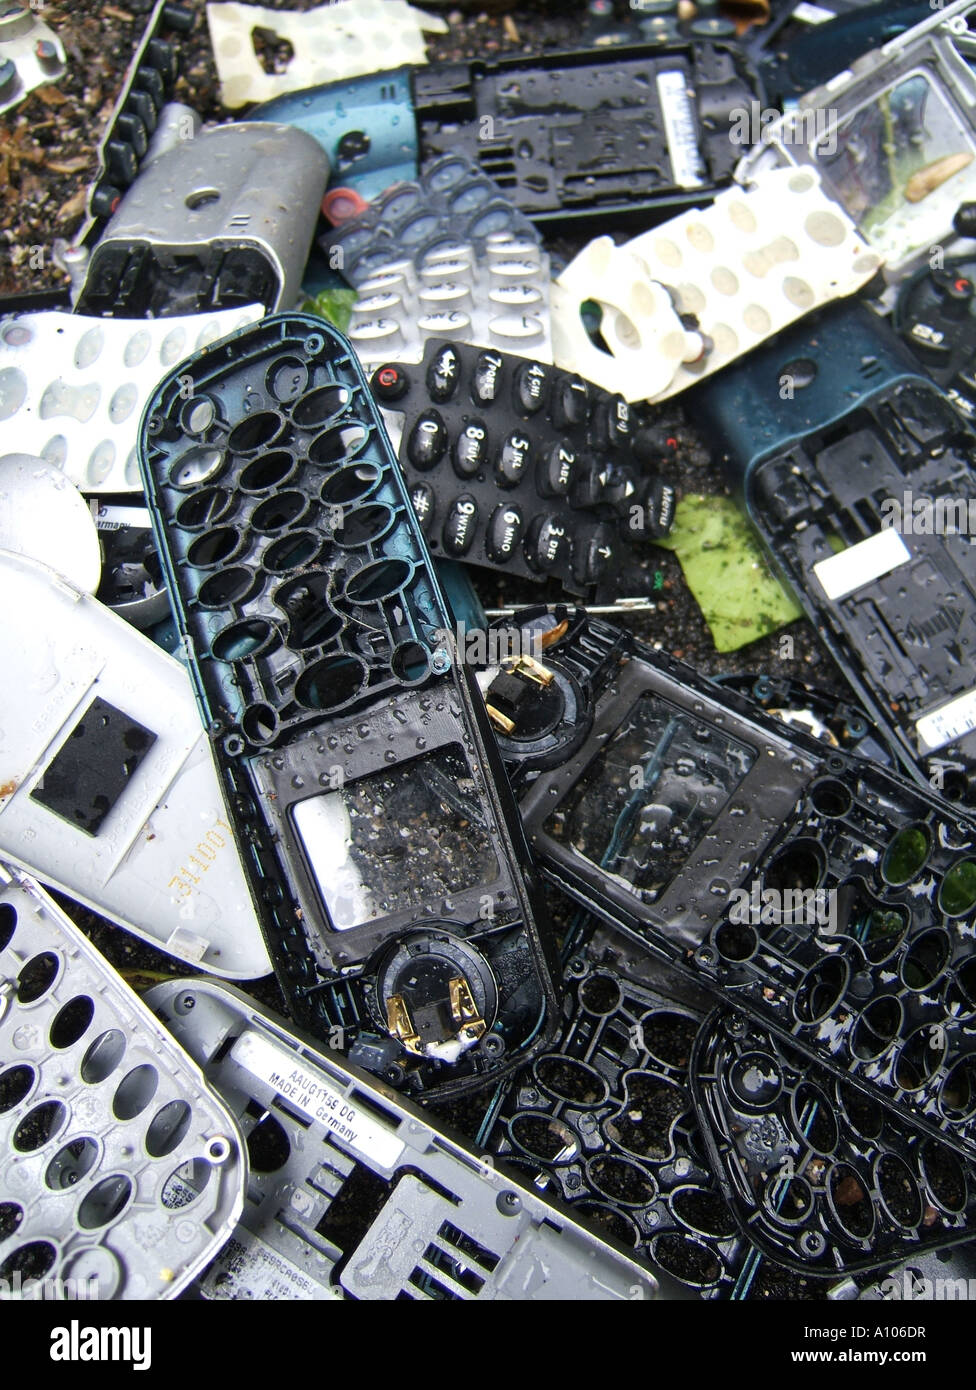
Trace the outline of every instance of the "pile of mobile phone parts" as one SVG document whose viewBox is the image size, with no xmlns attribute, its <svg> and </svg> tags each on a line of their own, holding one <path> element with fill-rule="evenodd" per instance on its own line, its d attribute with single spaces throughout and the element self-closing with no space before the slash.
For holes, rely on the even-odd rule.
<svg viewBox="0 0 976 1390">
<path fill-rule="evenodd" d="M 0 114 L 12 108 L 37 87 L 56 81 L 66 72 L 66 56 L 63 44 L 55 32 L 42 21 L 36 7 L 23 0 L 0 0 Z"/>
<path fill-rule="evenodd" d="M 0 788 L 0 854 L 166 952 L 192 965 L 234 978 L 251 979 L 268 973 L 269 965 L 206 735 L 201 725 L 185 668 L 126 622 L 61 575 L 26 556 L 0 551 L 0 581 L 5 601 L 0 612 L 0 637 L 5 655 L 5 677 L 0 698 L 0 752 L 5 778 Z"/>
<path fill-rule="evenodd" d="M 617 247 L 608 235 L 589 243 L 552 284 L 552 323 L 554 362 L 609 390 L 619 390 L 628 401 L 663 400 L 717 372 L 814 308 L 863 288 L 881 264 L 845 212 L 822 191 L 816 170 L 772 169 L 756 176 L 748 188 L 736 187 L 720 194 L 709 208 L 687 212 Z M 591 338 L 583 316 L 584 306 L 593 303 L 600 309 L 602 345 Z"/>
<path fill-rule="evenodd" d="M 767 169 L 780 166 L 816 168 L 826 193 L 852 218 L 885 265 L 885 273 L 893 283 L 927 259 L 932 247 L 950 248 L 956 234 L 953 224 L 958 206 L 976 196 L 976 74 L 971 66 L 976 10 L 973 0 L 961 0 L 939 8 L 906 32 L 866 54 L 850 68 L 803 95 L 795 108 L 768 126 L 762 140 L 745 157 L 735 176 L 748 182 Z"/>
<path fill-rule="evenodd" d="M 805 1274 L 822 1271 L 829 1277 L 879 1268 L 972 1239 L 974 1193 L 971 1168 L 949 1147 L 920 1134 L 893 1109 L 882 1108 L 862 1093 L 829 1075 L 737 1014 L 717 1012 L 696 1037 L 690 1070 L 692 1092 L 711 1162 L 741 1230 L 771 1258 Z M 976 1090 L 969 1092 L 970 1078 L 959 1076 L 952 1103 L 960 1110 L 976 1106 Z"/>
<path fill-rule="evenodd" d="M 650 43 L 527 57 L 522 55 L 418 68 L 411 77 L 423 171 L 437 155 L 463 154 L 499 184 L 513 204 L 535 222 L 565 231 L 586 231 L 599 222 L 619 226 L 636 221 L 643 225 L 673 210 L 701 205 L 730 183 L 734 167 L 747 146 L 735 141 L 734 113 L 762 99 L 758 82 L 741 47 L 687 38 L 665 45 Z"/>
<path fill-rule="evenodd" d="M 141 411 L 161 376 L 183 358 L 262 316 L 262 306 L 251 304 L 246 307 L 142 322 L 106 319 L 57 311 L 23 314 L 0 320 L 0 420 L 10 441 L 17 441 L 18 451 L 34 455 L 63 471 L 67 479 L 87 495 L 140 492 L 141 485 L 135 448 Z"/>
<path fill-rule="evenodd" d="M 205 129 L 191 139 L 180 141 L 146 166 L 127 191 L 91 252 L 76 306 L 78 313 L 123 318 L 168 318 L 261 304 L 267 311 L 291 307 L 300 298 L 301 284 L 329 173 L 327 157 L 318 142 L 304 132 L 287 125 L 241 122 Z M 266 178 L 269 165 L 276 171 L 272 183 Z"/>
<path fill-rule="evenodd" d="M 544 360 L 551 359 L 549 319 L 549 259 L 533 226 L 492 180 L 464 155 L 447 155 L 430 164 L 418 182 L 394 186 L 360 216 L 344 221 L 321 241 L 330 263 L 359 291 L 347 333 L 363 364 L 376 364 L 387 360 L 420 361 L 427 341 L 434 337 L 474 343 Z"/>
<path fill-rule="evenodd" d="M 413 367 L 387 363 L 374 373 L 370 389 L 387 412 L 402 421 L 399 457 L 415 509 L 432 554 L 542 582 L 554 578 L 565 591 L 584 595 L 602 586 L 618 590 L 632 545 L 667 535 L 674 517 L 675 489 L 650 473 L 635 453 L 636 423 L 626 402 L 570 373 L 496 351 L 437 339 L 428 342 L 422 364 Z"/>
<path fill-rule="evenodd" d="M 39 1280 L 54 1281 L 62 1299 L 174 1299 L 203 1270 L 234 1230 L 244 1204 L 246 1161 L 235 1121 L 197 1066 L 41 887 L 31 878 L 0 864 L 0 1151 L 0 1274 L 7 1297 L 28 1296 Z"/>
<path fill-rule="evenodd" d="M 378 66 L 393 69 L 405 64 L 423 64 L 426 60 L 423 33 L 447 33 L 446 21 L 399 0 L 344 0 L 341 5 L 325 3 L 304 12 L 267 9 L 247 3 L 207 3 L 206 12 L 223 105 L 232 110 L 253 102 L 262 102 L 298 90 L 304 91 L 330 79 L 340 80 L 374 72 Z M 254 46 L 254 31 L 289 44 L 294 52 L 285 73 L 267 72 Z"/>
<path fill-rule="evenodd" d="M 554 1209 L 533 1190 L 442 1131 L 435 1120 L 362 1073 L 348 1069 L 336 1053 L 318 1051 L 237 991 L 205 981 L 175 981 L 155 987 L 146 999 L 231 1107 L 244 1133 L 249 1162 L 248 1200 L 241 1224 L 197 1285 L 205 1299 L 486 1301 L 493 1300 L 625 1300 L 681 1297 L 679 1285 L 608 1245 L 564 1210 Z"/>
<path fill-rule="evenodd" d="M 976 908 L 976 823 L 950 803 L 856 754 L 830 748 L 679 663 L 576 611 L 530 612 L 522 624 L 523 641 L 541 643 L 548 682 L 526 681 L 512 665 L 487 686 L 486 701 L 509 720 L 499 745 L 507 763 L 518 765 L 521 732 L 533 775 L 519 797 L 529 843 L 545 875 L 587 908 L 643 943 L 655 958 L 669 963 L 880 1104 L 971 1159 L 974 1149 L 973 1111 L 957 1102 L 970 1068 L 970 1021 L 976 1012 L 971 921 Z M 538 735 L 544 714 L 549 733 L 543 749 Z M 559 743 L 574 751 L 559 766 Z"/>
<path fill-rule="evenodd" d="M 473 678 L 458 654 L 453 627 L 399 468 L 358 362 L 342 335 L 311 315 L 271 317 L 184 363 L 161 383 L 144 417 L 140 449 L 149 505 L 176 617 L 226 790 L 227 814 L 242 845 L 275 968 L 297 1020 L 321 1038 L 341 1028 L 352 1059 L 410 1088 L 439 1096 L 481 1083 L 543 1047 L 556 1001 L 545 942 L 534 923 L 531 867 Z"/>
<path fill-rule="evenodd" d="M 116 105 L 106 125 L 98 150 L 99 167 L 88 194 L 88 218 L 75 239 L 76 244 L 89 247 L 95 242 L 124 195 L 156 147 L 165 110 L 171 105 L 179 69 L 180 40 L 194 27 L 194 11 L 187 6 L 168 0 L 156 0 L 124 79 Z M 179 131 L 184 140 L 195 136 L 193 123 Z"/>
<path fill-rule="evenodd" d="M 945 393 L 921 375 L 911 357 L 869 310 L 850 315 L 834 310 L 824 321 L 796 330 L 704 388 L 698 398 L 703 419 L 765 545 L 874 721 L 893 739 L 908 770 L 946 796 L 972 804 L 976 798 L 976 703 L 971 665 L 976 648 L 976 603 L 970 535 L 976 522 L 976 500 L 971 479 L 976 433 Z"/>
</svg>

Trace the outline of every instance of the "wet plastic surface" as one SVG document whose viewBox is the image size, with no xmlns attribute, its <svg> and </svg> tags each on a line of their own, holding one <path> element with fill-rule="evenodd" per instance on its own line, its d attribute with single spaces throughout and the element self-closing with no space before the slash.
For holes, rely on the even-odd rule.
<svg viewBox="0 0 976 1390">
<path fill-rule="evenodd" d="M 243 845 L 276 971 L 299 1021 L 323 1038 L 338 1028 L 354 1058 L 409 1087 L 440 1096 L 478 1084 L 538 1049 L 550 1028 L 555 999 L 544 943 L 532 917 L 532 877 L 513 806 L 505 794 L 485 717 L 458 657 L 451 620 L 366 378 L 342 336 L 313 317 L 278 316 L 183 364 L 160 385 L 144 419 L 140 449 L 149 503 L 180 629 L 226 789 L 228 812 Z"/>
<path fill-rule="evenodd" d="M 555 368 L 486 349 L 436 339 L 427 344 L 423 363 L 415 367 L 388 364 L 374 373 L 370 386 L 381 405 L 401 419 L 400 458 L 414 507 L 433 555 L 540 581 L 553 577 L 570 593 L 586 594 L 625 569 L 631 546 L 665 536 L 673 519 L 674 490 L 657 480 L 635 451 L 636 424 L 625 401 Z"/>
<path fill-rule="evenodd" d="M 971 1158 L 975 1133 L 952 1099 L 969 1050 L 970 978 L 974 957 L 965 918 L 976 902 L 976 824 L 952 807 L 857 755 L 830 749 L 665 656 L 624 642 L 616 671 L 600 656 L 601 676 L 590 686 L 594 723 L 583 747 L 560 768 L 538 774 L 519 798 L 529 840 L 547 876 L 592 911 L 643 943 L 655 959 L 668 962 L 867 1094 Z M 587 665 L 587 631 L 574 624 L 545 650 L 546 666 L 559 669 L 561 643 Z"/>
<path fill-rule="evenodd" d="M 760 93 L 743 52 L 733 46 L 685 41 L 668 48 L 653 44 L 563 53 L 553 57 L 515 57 L 421 69 L 412 78 L 423 168 L 431 157 L 461 150 L 501 185 L 514 205 L 534 220 L 577 230 L 597 217 L 615 222 L 664 209 L 686 207 L 712 195 L 729 180 L 743 149 L 731 141 L 729 112 L 748 106 Z"/>
<path fill-rule="evenodd" d="M 232 1115 L 204 1080 L 200 1070 L 37 883 L 0 864 L 0 1151 L 5 1156 L 0 1177 L 0 1272 L 7 1298 L 41 1278 L 61 1281 L 62 1298 L 113 1300 L 174 1299 L 202 1270 L 233 1231 L 244 1204 L 246 1164 Z"/>
<path fill-rule="evenodd" d="M 147 999 L 219 1091 L 227 1096 L 246 1135 L 250 1172 L 247 1213 L 220 1256 L 198 1282 L 198 1293 L 206 1299 L 311 1300 L 346 1298 L 369 1301 L 618 1300 L 676 1295 L 677 1286 L 616 1250 L 442 1130 L 436 1122 L 380 1084 L 344 1067 L 335 1053 L 318 1053 L 241 994 L 204 982 L 176 982 L 155 988 Z"/>
</svg>

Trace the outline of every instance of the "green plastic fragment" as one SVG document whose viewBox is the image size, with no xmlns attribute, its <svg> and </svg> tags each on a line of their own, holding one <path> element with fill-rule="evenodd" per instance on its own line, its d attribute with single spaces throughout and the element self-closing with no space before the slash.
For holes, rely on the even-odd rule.
<svg viewBox="0 0 976 1390">
<path fill-rule="evenodd" d="M 303 306 L 303 312 L 316 314 L 330 322 L 341 332 L 345 332 L 350 321 L 353 307 L 357 299 L 357 292 L 350 288 L 331 288 L 321 290 L 313 297 L 306 300 Z"/>
<path fill-rule="evenodd" d="M 769 568 L 758 537 L 747 518 L 733 500 L 722 496 L 690 494 L 680 498 L 671 535 L 657 544 L 676 552 L 689 588 L 701 608 L 718 652 L 734 651 L 785 626 L 803 616 L 801 609 Z"/>
</svg>

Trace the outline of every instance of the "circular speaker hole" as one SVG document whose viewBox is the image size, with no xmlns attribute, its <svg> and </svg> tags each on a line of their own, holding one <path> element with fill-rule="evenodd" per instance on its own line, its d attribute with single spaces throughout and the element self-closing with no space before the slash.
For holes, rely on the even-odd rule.
<svg viewBox="0 0 976 1390">
<path fill-rule="evenodd" d="M 550 1094 L 565 1102 L 584 1108 L 599 1106 L 605 1102 L 609 1094 L 609 1085 L 591 1066 L 570 1057 L 547 1056 L 540 1059 L 535 1066 L 535 1076 L 538 1084 Z"/>
<path fill-rule="evenodd" d="M 136 1117 L 151 1103 L 158 1086 L 158 1075 L 154 1067 L 148 1064 L 142 1064 L 127 1073 L 117 1087 L 113 1100 L 113 1113 L 118 1120 L 127 1121 Z"/>
<path fill-rule="evenodd" d="M 321 710 L 332 710 L 340 707 L 359 694 L 365 687 L 368 677 L 367 669 L 363 661 L 351 655 L 343 654 L 332 657 L 324 658 L 307 669 L 298 680 L 295 687 L 295 699 L 306 708 Z"/>
<path fill-rule="evenodd" d="M 320 549 L 320 538 L 311 531 L 300 530 L 289 533 L 272 543 L 264 553 L 263 563 L 266 570 L 274 574 L 279 574 L 308 565 Z"/>
<path fill-rule="evenodd" d="M 53 1048 L 61 1050 L 70 1047 L 80 1039 L 90 1026 L 94 1013 L 94 1003 L 88 996 L 80 995 L 67 1002 L 59 1011 L 52 1022 L 49 1033 L 49 1039 Z"/>
<path fill-rule="evenodd" d="M 976 860 L 969 859 L 955 863 L 946 873 L 939 888 L 938 899 L 938 907 L 947 917 L 959 917 L 968 914 L 976 904 Z"/>
<path fill-rule="evenodd" d="M 277 713 L 269 706 L 264 704 L 256 704 L 248 708 L 241 719 L 241 727 L 246 737 L 251 743 L 260 744 L 268 742 L 276 734 L 278 727 Z"/>
<path fill-rule="evenodd" d="M 835 1164 L 831 1170 L 827 1183 L 828 1203 L 836 1224 L 844 1235 L 859 1243 L 868 1239 L 874 1230 L 875 1216 L 867 1185 L 852 1166 L 845 1164 Z"/>
<path fill-rule="evenodd" d="M 571 1162 L 579 1154 L 579 1143 L 570 1128 L 560 1120 L 542 1114 L 524 1113 L 515 1117 L 510 1123 L 510 1131 L 513 1142 L 526 1154 L 543 1162 L 559 1164 Z"/>
<path fill-rule="evenodd" d="M 931 987 L 943 973 L 951 952 L 951 942 L 948 932 L 938 929 L 933 929 L 923 933 L 911 942 L 902 959 L 900 974 L 906 988 L 914 992 L 921 992 Z"/>
<path fill-rule="evenodd" d="M 24 1153 L 33 1152 L 44 1146 L 62 1128 L 67 1118 L 67 1112 L 64 1105 L 56 1101 L 46 1101 L 30 1110 L 20 1121 L 14 1133 L 12 1143 L 16 1151 Z"/>
<path fill-rule="evenodd" d="M 391 656 L 390 667 L 397 679 L 404 683 L 415 684 L 424 680 L 430 672 L 430 658 L 427 649 L 415 642 L 405 642 L 396 647 Z"/>
<path fill-rule="evenodd" d="M 301 396 L 307 389 L 309 373 L 307 364 L 300 358 L 288 356 L 279 359 L 269 368 L 266 377 L 266 387 L 269 395 L 281 404 L 289 404 Z"/>
<path fill-rule="evenodd" d="M 398 558 L 386 558 L 363 566 L 347 579 L 345 587 L 345 597 L 350 603 L 363 605 L 383 602 L 399 594 L 412 577 L 413 567 L 408 561 Z"/>
<path fill-rule="evenodd" d="M 895 1064 L 894 1079 L 897 1086 L 908 1093 L 922 1089 L 942 1065 L 947 1051 L 947 1041 L 944 1028 L 940 1026 L 922 1025 L 909 1036 L 900 1049 Z"/>
<path fill-rule="evenodd" d="M 220 527 L 201 536 L 192 542 L 187 553 L 188 563 L 197 568 L 210 568 L 225 561 L 239 546 L 241 537 L 239 531 L 233 527 Z"/>
<path fill-rule="evenodd" d="M 9 903 L 0 903 L 0 951 L 5 950 L 9 945 L 13 937 L 17 922 L 17 910 Z"/>
<path fill-rule="evenodd" d="M 302 428 L 310 428 L 327 422 L 332 419 L 349 405 L 352 395 L 348 388 L 334 383 L 317 388 L 303 397 L 293 409 L 292 418 L 295 424 Z"/>
<path fill-rule="evenodd" d="M 341 525 L 335 529 L 335 543 L 348 550 L 360 548 L 379 541 L 391 531 L 396 523 L 396 516 L 392 508 L 383 503 L 372 503 L 344 512 Z"/>
<path fill-rule="evenodd" d="M 746 962 L 754 956 L 759 944 L 759 937 L 754 927 L 744 923 L 725 923 L 718 928 L 715 937 L 715 946 L 722 958 L 733 963 Z"/>
<path fill-rule="evenodd" d="M 176 514 L 176 523 L 184 529 L 191 530 L 214 525 L 228 515 L 233 505 L 230 493 L 225 488 L 210 486 L 203 489 L 186 498 L 181 504 Z"/>
<path fill-rule="evenodd" d="M 728 1074 L 728 1088 L 735 1104 L 747 1112 L 757 1114 L 769 1109 L 774 1105 L 782 1092 L 783 1080 L 781 1071 L 774 1059 L 766 1053 L 755 1051 L 744 1054 L 733 1061 Z"/>
<path fill-rule="evenodd" d="M 932 1139 L 925 1139 L 920 1156 L 920 1168 L 923 1184 L 932 1203 L 947 1214 L 956 1215 L 964 1211 L 968 1202 L 968 1185 L 965 1171 L 958 1157 L 947 1147 Z"/>
<path fill-rule="evenodd" d="M 353 457 L 365 447 L 368 437 L 368 431 L 357 422 L 333 427 L 322 432 L 308 446 L 308 459 L 314 464 L 325 467 L 333 466 Z"/>
<path fill-rule="evenodd" d="M 78 1210 L 78 1223 L 83 1229 L 90 1230 L 100 1229 L 118 1218 L 124 1209 L 132 1192 L 132 1184 L 129 1178 L 123 1175 L 113 1175 L 100 1180 L 83 1199 Z"/>
<path fill-rule="evenodd" d="M 858 1020 L 853 1031 L 850 1046 L 853 1054 L 858 1060 L 869 1061 L 880 1057 L 898 1036 L 903 1023 L 903 1009 L 898 999 L 890 994 L 876 999 L 869 1003 Z"/>
<path fill-rule="evenodd" d="M 894 887 L 904 886 L 917 876 L 927 860 L 931 846 L 931 833 L 927 826 L 919 824 L 905 827 L 896 833 L 886 850 L 881 864 L 881 875 L 885 882 Z"/>
<path fill-rule="evenodd" d="M 811 1082 L 805 1081 L 799 1085 L 791 1098 L 790 1108 L 792 1121 L 797 1137 L 816 1153 L 822 1156 L 830 1156 L 836 1148 L 839 1132 L 833 1109 L 825 1093 Z"/>
<path fill-rule="evenodd" d="M 145 1142 L 146 1151 L 153 1159 L 167 1156 L 182 1142 L 188 1131 L 192 1116 L 191 1106 L 183 1100 L 173 1100 L 162 1107 L 157 1113 L 148 1127 Z"/>
<path fill-rule="evenodd" d="M 581 983 L 579 990 L 579 1000 L 581 1005 L 587 1012 L 597 1015 L 607 1015 L 613 1013 L 620 1004 L 622 995 L 619 984 L 611 976 L 601 973 L 595 973 Z"/>
<path fill-rule="evenodd" d="M 121 1061 L 126 1049 L 126 1039 L 119 1029 L 111 1029 L 101 1034 L 91 1043 L 81 1063 L 80 1074 L 83 1081 L 88 1084 L 96 1084 L 105 1080 L 117 1067 Z"/>
<path fill-rule="evenodd" d="M 810 793 L 812 806 L 817 813 L 828 818 L 840 818 L 848 814 L 853 804 L 853 797 L 848 787 L 841 781 L 831 778 L 825 778 L 814 784 Z"/>
<path fill-rule="evenodd" d="M 266 649 L 277 633 L 268 619 L 254 617 L 237 621 L 221 631 L 213 640 L 212 651 L 214 657 L 223 662 L 232 662 L 246 659 Z"/>
<path fill-rule="evenodd" d="M 254 596 L 255 589 L 260 587 L 260 577 L 245 566 L 236 566 L 222 571 L 207 578 L 201 586 L 197 596 L 197 603 L 204 608 L 221 609 L 236 603 L 243 603 Z"/>
<path fill-rule="evenodd" d="M 217 417 L 214 402 L 208 396 L 194 396 L 183 405 L 180 412 L 180 425 L 184 432 L 193 435 L 203 435 Z"/>
<path fill-rule="evenodd" d="M 48 1187 L 56 1191 L 66 1190 L 75 1185 L 93 1169 L 98 1159 L 99 1151 L 97 1144 L 90 1138 L 85 1137 L 72 1140 L 63 1146 L 49 1163 L 46 1171 L 45 1180 Z"/>
<path fill-rule="evenodd" d="M 17 1003 L 24 1005 L 35 1002 L 47 993 L 57 978 L 60 966 L 60 957 L 52 952 L 44 952 L 33 957 L 23 966 L 17 978 Z"/>
<path fill-rule="evenodd" d="M 261 456 L 249 463 L 241 474 L 240 485 L 242 490 L 249 493 L 260 493 L 279 486 L 287 479 L 294 469 L 294 460 L 291 454 L 283 450 L 278 450 Z"/>
<path fill-rule="evenodd" d="M 794 1013 L 798 1021 L 807 1025 L 814 1025 L 826 1018 L 835 1010 L 845 996 L 850 974 L 850 966 L 844 958 L 835 955 L 824 958 L 808 970 L 797 988 L 794 1003 Z"/>
<path fill-rule="evenodd" d="M 274 411 L 263 411 L 251 415 L 238 423 L 231 431 L 227 440 L 227 447 L 230 452 L 236 454 L 245 454 L 268 445 L 282 433 L 285 423 L 282 416 Z M 242 486 L 249 486 L 242 481 Z"/>
<path fill-rule="evenodd" d="M 875 1170 L 875 1181 L 882 1205 L 892 1220 L 904 1229 L 915 1229 L 920 1225 L 923 1215 L 923 1205 L 921 1195 L 913 1173 L 905 1162 L 896 1155 L 888 1153 L 879 1158 Z"/>
<path fill-rule="evenodd" d="M 364 462 L 342 468 L 326 479 L 322 486 L 320 494 L 322 502 L 332 506 L 345 506 L 363 500 L 375 490 L 381 478 L 381 469 L 374 463 Z"/>
<path fill-rule="evenodd" d="M 308 505 L 306 497 L 301 492 L 292 491 L 279 494 L 262 502 L 252 514 L 251 523 L 253 529 L 264 534 L 271 534 L 291 524 L 304 514 Z"/>
<path fill-rule="evenodd" d="M 35 1070 L 27 1064 L 19 1064 L 0 1072 L 0 1114 L 6 1113 L 20 1104 L 31 1091 L 35 1080 Z"/>
</svg>

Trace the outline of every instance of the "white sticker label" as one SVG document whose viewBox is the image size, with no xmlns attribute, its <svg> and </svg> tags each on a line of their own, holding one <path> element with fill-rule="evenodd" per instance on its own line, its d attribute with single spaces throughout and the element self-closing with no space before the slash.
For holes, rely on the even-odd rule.
<svg viewBox="0 0 976 1390">
<path fill-rule="evenodd" d="M 801 0 L 794 10 L 791 18 L 797 21 L 817 25 L 830 21 L 837 17 L 834 12 L 822 6 L 810 3 L 805 0 Z"/>
<path fill-rule="evenodd" d="M 253 1075 L 272 1087 L 298 1110 L 324 1126 L 356 1151 L 387 1169 L 393 1168 L 406 1146 L 394 1133 L 353 1106 L 342 1091 L 302 1065 L 293 1053 L 248 1030 L 234 1043 L 231 1056 Z"/>
<path fill-rule="evenodd" d="M 311 1301 L 319 1292 L 328 1291 L 330 1297 L 339 1297 L 316 1281 L 254 1234 L 239 1226 L 201 1281 L 201 1291 L 207 1299 L 215 1301 L 247 1300 L 254 1301 Z"/>
<path fill-rule="evenodd" d="M 916 722 L 916 731 L 922 746 L 921 752 L 931 752 L 957 740 L 976 730 L 976 689 L 954 699 L 939 709 L 919 718 Z"/>
<path fill-rule="evenodd" d="M 813 565 L 813 571 L 829 599 L 836 601 L 892 571 L 911 558 L 911 553 L 899 531 L 887 527 L 877 534 Z"/>
<path fill-rule="evenodd" d="M 704 168 L 698 142 L 694 104 L 683 73 L 679 71 L 670 71 L 657 74 L 657 90 L 664 118 L 665 130 L 674 181 L 680 187 L 699 187 L 705 185 Z"/>
</svg>

